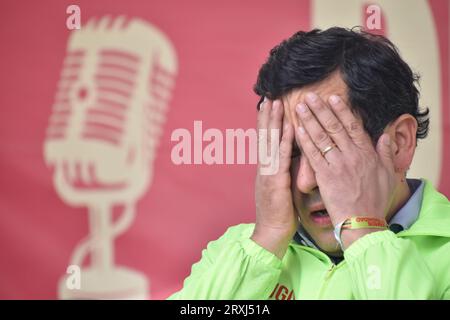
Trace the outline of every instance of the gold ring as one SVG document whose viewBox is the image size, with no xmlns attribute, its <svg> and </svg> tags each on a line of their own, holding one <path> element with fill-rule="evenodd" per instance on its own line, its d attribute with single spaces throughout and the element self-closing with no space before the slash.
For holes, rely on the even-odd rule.
<svg viewBox="0 0 450 320">
<path fill-rule="evenodd" d="M 336 145 L 330 145 L 328 146 L 322 150 L 321 151 L 322 156 L 325 156 L 326 153 L 332 150 L 335 146 Z"/>
</svg>

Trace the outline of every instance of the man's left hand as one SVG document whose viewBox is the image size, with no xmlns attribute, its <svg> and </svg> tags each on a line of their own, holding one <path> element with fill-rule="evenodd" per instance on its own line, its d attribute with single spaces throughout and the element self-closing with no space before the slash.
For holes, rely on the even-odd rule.
<svg viewBox="0 0 450 320">
<path fill-rule="evenodd" d="M 329 104 L 331 108 L 317 95 L 313 93 L 307 93 L 305 103 L 300 104 L 295 108 L 299 119 L 299 127 L 296 131 L 296 136 L 303 153 L 307 158 L 314 172 L 323 202 L 334 225 L 354 216 L 369 216 L 384 220 L 389 210 L 395 186 L 395 173 L 393 159 L 392 143 L 387 132 L 381 135 L 375 148 L 363 125 L 362 120 L 356 117 L 344 101 L 339 97 L 334 95 L 329 98 Z M 374 230 L 369 228 L 367 232 L 356 230 L 355 234 L 361 236 Z M 356 239 L 347 241 L 346 247 Z"/>
</svg>

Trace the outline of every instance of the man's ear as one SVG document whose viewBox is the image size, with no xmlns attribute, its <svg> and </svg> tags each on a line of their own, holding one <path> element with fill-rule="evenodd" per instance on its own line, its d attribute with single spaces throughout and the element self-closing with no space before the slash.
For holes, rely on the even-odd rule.
<svg viewBox="0 0 450 320">
<path fill-rule="evenodd" d="M 389 133 L 392 143 L 393 153 L 394 151 L 393 158 L 395 167 L 395 171 L 399 173 L 405 173 L 409 168 L 413 158 L 416 147 L 416 136 L 418 124 L 415 118 L 409 114 L 403 114 L 390 124 L 386 131 Z"/>
</svg>

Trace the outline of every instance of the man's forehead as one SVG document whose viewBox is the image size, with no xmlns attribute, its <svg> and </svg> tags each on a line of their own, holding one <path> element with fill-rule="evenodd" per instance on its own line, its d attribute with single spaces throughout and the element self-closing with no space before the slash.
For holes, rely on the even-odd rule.
<svg viewBox="0 0 450 320">
<path fill-rule="evenodd" d="M 315 83 L 296 89 L 291 90 L 290 92 L 283 97 L 283 102 L 287 101 L 289 105 L 293 103 L 293 104 L 297 105 L 299 103 L 304 101 L 307 92 L 314 92 L 326 101 L 328 97 L 334 94 L 341 96 L 345 101 L 347 98 L 347 87 L 345 83 L 338 72 L 333 72 L 330 76 L 323 80 L 319 82 Z"/>
<path fill-rule="evenodd" d="M 323 80 L 319 82 L 315 83 L 296 89 L 291 90 L 289 93 L 282 97 L 282 100 L 285 108 L 286 116 L 289 120 L 294 118 L 294 123 L 297 127 L 298 124 L 296 120 L 295 113 L 295 106 L 300 103 L 305 101 L 306 94 L 309 92 L 313 92 L 317 94 L 326 102 L 332 94 L 340 96 L 347 104 L 347 87 L 345 83 L 342 79 L 339 72 L 333 72 L 330 76 Z"/>
</svg>

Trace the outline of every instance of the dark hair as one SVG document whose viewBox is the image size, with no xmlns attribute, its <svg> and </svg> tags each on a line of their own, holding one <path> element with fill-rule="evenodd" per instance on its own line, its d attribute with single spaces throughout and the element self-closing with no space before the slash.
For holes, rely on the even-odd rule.
<svg viewBox="0 0 450 320">
<path fill-rule="evenodd" d="M 421 112 L 418 105 L 419 92 L 416 86 L 419 78 L 403 60 L 394 44 L 385 37 L 368 33 L 360 30 L 335 27 L 322 31 L 317 29 L 307 32 L 300 31 L 272 49 L 269 58 L 261 67 L 254 90 L 261 98 L 277 99 L 293 89 L 318 82 L 328 77 L 334 71 L 339 71 L 348 89 L 348 97 L 352 110 L 362 118 L 366 130 L 374 142 L 378 140 L 384 129 L 388 124 L 403 114 L 411 114 L 417 120 L 418 128 L 416 135 L 418 139 L 425 138 L 428 132 L 429 122 L 429 108 Z"/>
</svg>

